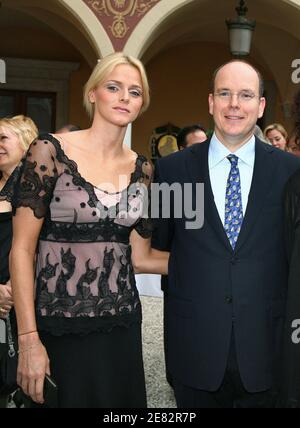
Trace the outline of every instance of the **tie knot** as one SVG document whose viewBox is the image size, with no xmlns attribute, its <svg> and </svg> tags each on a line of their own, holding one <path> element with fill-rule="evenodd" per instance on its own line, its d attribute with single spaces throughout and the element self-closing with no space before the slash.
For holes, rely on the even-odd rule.
<svg viewBox="0 0 300 428">
<path fill-rule="evenodd" d="M 227 156 L 227 158 L 230 162 L 232 166 L 237 166 L 238 162 L 238 158 L 239 159 L 236 155 L 230 154 L 232 155 Z"/>
</svg>

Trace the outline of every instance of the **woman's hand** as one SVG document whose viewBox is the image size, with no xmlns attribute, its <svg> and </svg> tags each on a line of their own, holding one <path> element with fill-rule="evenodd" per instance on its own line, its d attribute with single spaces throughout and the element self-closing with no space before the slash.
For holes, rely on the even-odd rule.
<svg viewBox="0 0 300 428">
<path fill-rule="evenodd" d="M 0 284 L 0 318 L 6 318 L 13 305 L 12 291 L 10 281 L 8 283 L 4 284 Z"/>
<path fill-rule="evenodd" d="M 50 370 L 49 359 L 45 348 L 39 338 L 37 333 L 30 333 L 30 334 L 19 337 L 19 358 L 17 374 L 17 382 L 18 384 L 26 395 L 30 396 L 33 401 L 40 404 L 44 404 L 43 390 L 45 374 L 50 374 Z"/>
</svg>

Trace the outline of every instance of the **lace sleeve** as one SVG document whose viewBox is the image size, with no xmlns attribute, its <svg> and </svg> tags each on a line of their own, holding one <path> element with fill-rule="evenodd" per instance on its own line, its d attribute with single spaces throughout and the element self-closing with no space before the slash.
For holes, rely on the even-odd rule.
<svg viewBox="0 0 300 428">
<path fill-rule="evenodd" d="M 141 167 L 141 171 L 142 179 L 140 179 L 146 187 L 144 196 L 147 200 L 148 212 L 144 213 L 143 217 L 139 219 L 137 223 L 135 224 L 134 229 L 138 232 L 140 236 L 146 239 L 150 238 L 152 234 L 153 227 L 152 226 L 152 221 L 150 216 L 151 210 L 151 186 L 153 175 L 153 170 L 152 165 L 148 162 L 146 158 L 144 158 Z"/>
<path fill-rule="evenodd" d="M 17 166 L 9 177 L 5 185 L 1 191 L 0 192 L 0 202 L 2 201 L 6 201 L 10 203 L 12 203 L 15 191 L 18 185 L 18 182 L 21 169 L 22 165 L 22 161 L 21 163 Z"/>
<path fill-rule="evenodd" d="M 33 210 L 35 217 L 42 218 L 46 216 L 58 175 L 56 156 L 56 150 L 52 143 L 46 139 L 36 139 L 30 146 L 22 165 L 17 191 L 13 201 L 13 211 L 20 207 L 28 207 Z"/>
</svg>

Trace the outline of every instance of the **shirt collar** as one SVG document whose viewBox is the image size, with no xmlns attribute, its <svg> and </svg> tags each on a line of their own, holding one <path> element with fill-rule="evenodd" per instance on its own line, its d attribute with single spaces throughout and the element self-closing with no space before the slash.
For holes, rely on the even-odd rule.
<svg viewBox="0 0 300 428">
<path fill-rule="evenodd" d="M 213 168 L 222 161 L 229 155 L 233 153 L 221 143 L 217 137 L 215 133 L 214 133 L 211 139 L 209 149 L 209 169 Z M 254 134 L 246 144 L 245 144 L 234 153 L 240 160 L 249 166 L 253 168 L 255 159 L 255 137 Z"/>
</svg>

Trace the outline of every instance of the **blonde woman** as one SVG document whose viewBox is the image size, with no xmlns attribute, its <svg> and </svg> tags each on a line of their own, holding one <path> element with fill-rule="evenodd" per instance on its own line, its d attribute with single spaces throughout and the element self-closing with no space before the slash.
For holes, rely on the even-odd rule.
<svg viewBox="0 0 300 428">
<path fill-rule="evenodd" d="M 137 118 L 149 106 L 149 88 L 144 68 L 140 61 L 121 53 L 115 53 L 101 60 L 92 73 L 84 89 L 84 105 L 93 122 L 90 128 L 60 135 L 43 134 L 30 146 L 21 179 L 14 221 L 14 241 L 11 256 L 12 279 L 19 334 L 19 353 L 18 384 L 38 404 L 44 403 L 43 388 L 45 374 L 51 374 L 58 386 L 58 407 L 99 407 L 146 407 L 146 400 L 141 337 L 141 306 L 135 282 L 134 272 L 167 273 L 168 253 L 152 250 L 150 245 L 151 227 L 148 219 L 141 215 L 142 208 L 147 205 L 146 194 L 151 181 L 152 168 L 148 160 L 129 149 L 123 142 L 127 126 Z M 37 247 L 37 270 L 32 271 Z"/>
<path fill-rule="evenodd" d="M 267 140 L 275 147 L 279 148 L 281 150 L 286 151 L 287 147 L 288 138 L 288 134 L 284 127 L 281 124 L 275 123 L 270 125 L 264 130 L 264 135 Z"/>
<path fill-rule="evenodd" d="M 30 144 L 37 137 L 37 128 L 31 119 L 23 116 L 17 116 L 12 118 L 0 119 L 0 318 L 6 319 L 13 305 L 12 288 L 11 290 L 9 267 L 8 259 L 12 241 L 12 215 L 11 200 L 13 193 L 14 187 L 18 174 L 18 166 Z M 6 407 L 6 397 L 0 398 L 0 407 Z"/>
<path fill-rule="evenodd" d="M 11 231 L 11 200 L 13 188 L 13 183 L 16 179 L 17 171 L 17 167 L 32 141 L 37 137 L 37 129 L 34 123 L 31 119 L 24 116 L 14 116 L 16 117 L 0 119 L 0 213 L 0 318 L 5 318 L 13 305 L 11 288 L 9 279 L 8 262 L 8 257 L 11 245 L 12 234 Z"/>
</svg>

